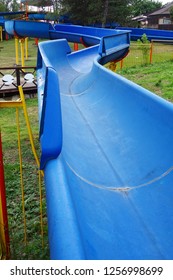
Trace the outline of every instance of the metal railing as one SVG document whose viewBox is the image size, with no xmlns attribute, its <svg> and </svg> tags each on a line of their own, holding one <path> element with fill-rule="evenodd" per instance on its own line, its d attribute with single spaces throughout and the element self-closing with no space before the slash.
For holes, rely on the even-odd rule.
<svg viewBox="0 0 173 280">
<path fill-rule="evenodd" d="M 18 86 L 20 86 L 21 85 L 24 91 L 24 93 L 28 93 L 30 95 L 34 94 L 37 92 L 36 73 L 36 67 L 31 67 L 33 66 L 28 67 L 24 67 L 17 65 L 13 66 L 15 67 L 6 67 L 0 68 L 0 97 L 8 97 L 17 94 L 18 96 Z"/>
</svg>

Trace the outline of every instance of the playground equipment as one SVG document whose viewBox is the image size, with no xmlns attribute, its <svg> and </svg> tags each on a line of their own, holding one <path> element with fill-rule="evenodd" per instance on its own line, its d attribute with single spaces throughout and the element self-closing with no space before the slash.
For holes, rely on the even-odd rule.
<svg viewBox="0 0 173 280">
<path fill-rule="evenodd" d="M 24 67 L 25 65 L 25 56 L 27 60 L 28 58 L 28 37 L 19 39 L 18 37 L 15 37 L 15 47 L 16 61 L 16 65 L 19 65 L 19 42 L 20 44 L 21 61 L 21 66 Z"/>
<path fill-rule="evenodd" d="M 34 140 L 31 128 L 25 100 L 23 89 L 21 85 L 18 88 L 19 98 L 16 100 L 5 100 L 1 99 L 0 104 L 0 108 L 15 108 L 16 110 L 17 139 L 18 146 L 19 164 L 19 172 L 21 192 L 22 219 L 23 223 L 22 222 L 23 228 L 23 240 L 26 247 L 28 240 L 28 230 L 27 221 L 26 198 L 26 192 L 24 175 L 23 164 L 22 148 L 21 141 L 21 133 L 19 111 L 22 108 L 28 133 L 29 139 L 30 145 L 31 143 L 31 148 L 35 161 L 38 171 L 38 183 L 39 189 L 38 187 L 39 200 L 40 204 L 39 207 L 39 211 L 40 217 L 38 215 L 38 219 L 40 218 L 40 232 L 41 240 L 40 246 L 44 247 L 44 238 L 43 221 L 42 198 L 42 182 L 43 172 L 39 169 L 39 165 L 40 167 L 39 161 L 35 147 Z M 0 259 L 6 259 L 10 257 L 10 244 L 8 230 L 8 220 L 6 203 L 5 188 L 3 166 L 2 151 L 1 140 L 0 142 Z M 15 232 L 12 229 L 11 235 Z M 15 200 L 15 196 L 13 199 Z"/>
<path fill-rule="evenodd" d="M 41 168 L 44 169 L 46 189 L 50 251 L 51 259 L 173 259 L 173 210 L 172 201 L 173 193 L 172 184 L 173 174 L 172 155 L 173 151 L 172 142 L 172 128 L 173 105 L 139 86 L 106 69 L 102 65 L 111 60 L 119 60 L 128 53 L 129 43 L 129 32 L 67 26 L 55 27 L 56 31 L 48 25 L 40 25 L 38 30 L 28 23 L 24 25 L 16 22 L 7 24 L 7 30 L 10 34 L 14 31 L 21 36 L 37 36 L 37 30 L 42 37 L 53 39 L 66 38 L 59 40 L 46 42 L 39 44 L 37 72 L 40 127 L 40 140 L 42 152 L 41 159 Z M 92 47 L 72 53 L 66 40 L 84 43 Z"/>
</svg>

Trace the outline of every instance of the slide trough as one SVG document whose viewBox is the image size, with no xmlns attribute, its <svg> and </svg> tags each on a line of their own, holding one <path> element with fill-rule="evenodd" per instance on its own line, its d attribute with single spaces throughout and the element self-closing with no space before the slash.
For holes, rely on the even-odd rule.
<svg viewBox="0 0 173 280">
<path fill-rule="evenodd" d="M 10 22 L 5 26 L 10 35 L 13 31 L 20 36 L 36 36 L 59 40 L 43 42 L 39 44 L 37 68 L 41 151 L 41 168 L 44 169 L 45 177 L 48 223 L 50 251 L 51 259 L 111 259 L 115 260 L 168 259 L 173 259 L 173 147 L 172 143 L 173 131 L 173 105 L 145 89 L 110 71 L 102 65 L 109 61 L 122 59 L 128 52 L 130 36 L 128 31 L 116 30 L 109 30 L 70 26 L 61 26 L 53 28 L 48 24 L 40 23 L 38 30 L 31 28 L 33 23 L 28 22 L 24 25 L 16 22 Z M 66 40 L 83 42 L 90 47 L 76 52 L 72 52 Z"/>
<path fill-rule="evenodd" d="M 140 28 L 134 28 L 118 27 L 119 30 L 127 30 L 131 32 L 131 39 L 132 41 L 136 41 L 141 38 L 143 34 L 146 34 L 149 41 L 173 41 L 173 31 L 171 30 L 160 30 L 156 29 Z"/>
</svg>

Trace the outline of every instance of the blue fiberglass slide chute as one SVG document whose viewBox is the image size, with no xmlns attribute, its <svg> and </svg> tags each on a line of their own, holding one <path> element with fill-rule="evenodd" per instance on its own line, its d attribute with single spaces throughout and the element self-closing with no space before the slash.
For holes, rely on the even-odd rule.
<svg viewBox="0 0 173 280">
<path fill-rule="evenodd" d="M 69 26 L 62 27 L 58 30 L 53 30 L 54 37 L 62 35 L 65 39 L 44 42 L 39 44 L 37 68 L 40 132 L 40 140 L 42 152 L 41 159 L 41 168 L 44 169 L 48 220 L 49 239 L 51 259 L 112 259 L 116 260 L 141 259 L 173 259 L 173 186 L 173 164 L 172 160 L 173 150 L 172 140 L 173 134 L 173 105 L 145 89 L 110 71 L 101 65 L 113 59 L 118 60 L 128 53 L 129 41 L 129 32 L 114 30 L 101 30 Z M 69 32 L 69 41 L 83 38 L 90 47 L 76 52 L 72 52 L 67 42 Z"/>
</svg>

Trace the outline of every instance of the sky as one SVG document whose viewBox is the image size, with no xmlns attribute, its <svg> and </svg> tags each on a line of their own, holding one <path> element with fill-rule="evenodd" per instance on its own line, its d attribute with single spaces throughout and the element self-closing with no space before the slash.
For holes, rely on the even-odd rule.
<svg viewBox="0 0 173 280">
<path fill-rule="evenodd" d="M 161 4 L 165 4 L 171 2 L 171 0 L 160 0 L 158 1 L 163 3 Z"/>
</svg>

